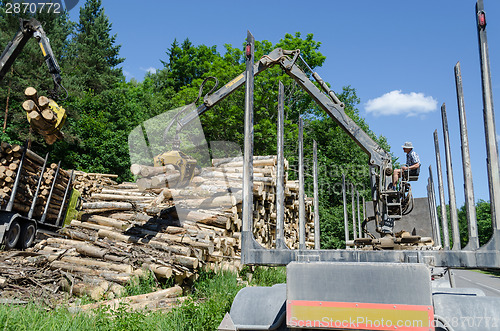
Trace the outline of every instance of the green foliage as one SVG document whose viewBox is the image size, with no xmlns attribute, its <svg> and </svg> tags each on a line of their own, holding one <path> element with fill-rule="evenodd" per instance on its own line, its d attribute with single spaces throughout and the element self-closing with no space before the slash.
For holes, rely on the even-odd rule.
<svg viewBox="0 0 500 331">
<path fill-rule="evenodd" d="M 127 305 L 122 305 L 116 310 L 112 311 L 107 307 L 96 309 L 91 314 L 83 313 L 73 314 L 64 306 L 52 311 L 47 311 L 37 305 L 18 306 L 0 305 L 0 328 L 7 331 L 23 331 L 32 330 L 47 331 L 51 330 L 72 331 L 100 330 L 105 331 L 146 330 L 199 331 L 205 330 L 209 331 L 216 330 L 226 312 L 229 312 L 232 303 L 237 293 L 243 286 L 239 284 L 236 275 L 231 273 L 209 273 L 202 273 L 200 279 L 195 283 L 193 291 L 188 300 L 168 313 L 158 312 L 149 313 L 145 312 L 127 312 Z M 285 268 L 268 268 L 258 267 L 255 271 L 253 284 L 260 286 L 269 286 L 285 281 L 286 273 Z M 152 285 L 152 279 L 145 280 L 145 285 Z"/>
<path fill-rule="evenodd" d="M 250 284 L 257 286 L 271 286 L 275 284 L 286 283 L 286 267 L 271 267 L 259 266 L 255 267 Z"/>
<path fill-rule="evenodd" d="M 112 310 L 108 307 L 101 307 L 95 311 L 96 316 L 94 324 L 95 329 L 100 330 L 140 330 L 144 329 L 141 326 L 147 318 L 146 314 L 140 311 L 128 312 L 128 305 L 120 305 L 116 310 Z"/>
<path fill-rule="evenodd" d="M 83 313 L 75 314 L 70 313 L 65 307 L 48 312 L 39 306 L 30 303 L 27 307 L 3 305 L 0 306 L 0 324 L 3 330 L 10 331 L 18 331 L 37 330 L 44 331 L 59 330 L 63 331 L 96 330 L 141 330 L 141 323 L 144 319 L 144 315 L 140 313 L 124 313 L 124 311 L 118 311 L 118 313 L 112 313 L 106 309 L 102 309 L 91 315 Z"/>
<path fill-rule="evenodd" d="M 54 88 L 52 76 L 48 71 L 43 55 L 35 39 L 31 38 L 26 44 L 9 71 L 0 83 L 0 108 L 2 112 L 0 139 L 12 143 L 21 143 L 30 136 L 29 129 L 25 113 L 20 104 L 24 99 L 24 91 L 27 86 L 35 86 L 41 95 L 51 95 Z M 33 17 L 41 23 L 43 28 L 50 40 L 52 50 L 64 74 L 68 57 L 68 40 L 73 28 L 73 24 L 66 13 L 58 14 L 52 14 L 46 13 L 36 13 Z M 19 19 L 28 19 L 33 16 L 26 14 L 5 14 L 5 3 L 13 1 L 0 1 L 0 53 L 17 33 L 20 25 Z M 40 137 L 34 137 L 36 141 L 45 146 Z M 7 116 L 3 113 L 7 108 Z"/>
<path fill-rule="evenodd" d="M 478 272 L 494 276 L 499 277 L 500 277 L 500 271 L 491 269 L 487 269 L 485 270 L 477 270 L 477 272 Z"/>
<path fill-rule="evenodd" d="M 492 228 L 490 203 L 483 200 L 478 200 L 476 203 L 476 210 L 477 224 L 479 243 L 480 246 L 486 244 L 491 237 L 493 232 Z M 466 247 L 468 240 L 468 227 L 466 209 L 465 203 L 457 212 L 458 214 L 461 247 Z M 449 205 L 446 205 L 446 209 L 448 222 L 448 230 L 450 238 L 450 248 L 453 244 L 453 240 L 452 236 L 450 212 Z M 437 207 L 439 222 L 442 225 L 440 206 Z"/>
<path fill-rule="evenodd" d="M 148 271 L 143 275 L 139 277 L 133 277 L 125 286 L 125 292 L 124 296 L 131 296 L 149 293 L 159 290 L 161 288 L 165 289 L 174 286 L 174 280 L 173 278 L 166 280 L 158 280 L 152 271 Z"/>
<path fill-rule="evenodd" d="M 493 232 L 492 228 L 491 219 L 491 214 L 490 203 L 483 200 L 479 200 L 476 204 L 477 227 L 478 231 L 479 244 L 484 245 L 491 237 Z M 467 244 L 468 240 L 468 229 L 466 209 L 465 203 L 458 211 L 459 226 L 460 232 L 461 246 L 463 247 Z"/>
<path fill-rule="evenodd" d="M 153 272 L 149 271 L 144 275 L 139 277 L 135 277 L 131 279 L 129 283 L 125 286 L 126 294 L 123 296 L 130 296 L 144 294 L 156 291 L 158 288 L 158 284 Z"/>
<path fill-rule="evenodd" d="M 320 222 L 321 244 L 321 249 L 334 249 L 345 248 L 344 231 L 344 224 L 343 207 L 342 205 L 336 206 L 325 206 L 324 204 L 320 204 Z M 350 225 L 353 222 L 349 222 Z"/>
<path fill-rule="evenodd" d="M 191 299 L 186 302 L 180 307 L 175 309 L 169 314 L 169 318 L 160 321 L 158 328 L 164 330 L 194 331 L 203 330 L 216 330 L 224 316 L 229 310 L 233 300 L 237 293 L 242 287 L 238 283 L 235 274 L 225 272 L 217 274 L 211 273 L 203 273 L 195 285 L 194 291 Z"/>
</svg>

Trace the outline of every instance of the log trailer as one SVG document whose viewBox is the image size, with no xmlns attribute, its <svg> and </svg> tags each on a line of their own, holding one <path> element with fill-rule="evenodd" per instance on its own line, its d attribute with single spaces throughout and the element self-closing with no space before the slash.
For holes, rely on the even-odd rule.
<svg viewBox="0 0 500 331">
<path fill-rule="evenodd" d="M 253 76 L 272 65 L 278 65 L 312 96 L 314 100 L 356 141 L 370 157 L 372 198 L 377 224 L 383 224 L 389 219 L 396 220 L 401 208 L 393 208 L 387 202 L 395 197 L 385 189 L 391 172 L 391 157 L 367 135 L 344 113 L 342 105 L 316 73 L 312 74 L 323 90 L 316 87 L 295 63 L 300 57 L 299 52 L 278 49 L 254 63 L 253 57 L 254 39 L 248 31 L 246 54 L 247 58 L 247 71 L 209 97 L 193 116 L 199 116 L 216 101 L 246 82 L 245 115 L 245 135 L 243 196 L 242 263 L 248 265 L 287 266 L 287 283 L 268 287 L 246 287 L 236 295 L 230 311 L 221 323 L 218 330 L 374 330 L 500 330 L 500 297 L 485 296 L 482 290 L 450 287 L 438 287 L 432 281 L 432 268 L 461 268 L 470 269 L 483 268 L 500 269 L 500 222 L 497 210 L 492 217 L 493 234 L 487 244 L 477 248 L 470 246 L 463 249 L 369 250 L 360 248 L 335 250 L 307 249 L 303 246 L 296 250 L 289 249 L 284 243 L 283 226 L 278 217 L 276 228 L 276 248 L 268 249 L 261 246 L 254 238 L 252 228 L 252 208 L 253 100 Z M 482 66 L 483 88 L 486 115 L 487 102 L 491 103 L 491 89 L 485 30 L 486 24 L 483 0 L 478 0 L 476 7 L 478 33 Z M 497 170 L 489 176 L 490 192 L 500 190 L 491 178 L 499 175 Z M 299 241 L 304 240 L 305 232 L 299 223 Z M 492 209 L 496 202 L 492 197 Z"/>
<path fill-rule="evenodd" d="M 16 164 L 17 172 L 8 178 L 15 178 L 12 187 L 4 186 L 0 196 L 0 246 L 8 249 L 17 248 L 24 249 L 32 245 L 38 230 L 53 231 L 59 229 L 64 225 L 66 216 L 73 215 L 79 200 L 79 193 L 72 189 L 72 174 L 69 179 L 63 178 L 62 169 L 57 165 L 50 191 L 47 196 L 41 196 L 41 187 L 45 174 L 48 170 L 47 163 L 48 155 L 43 159 L 24 146 L 20 162 Z M 0 56 L 0 81 L 2 80 L 29 40 L 34 37 L 39 45 L 48 68 L 54 82 L 54 89 L 53 94 L 57 95 L 61 82 L 61 70 L 52 51 L 49 40 L 44 31 L 41 24 L 35 18 L 29 19 L 20 19 L 20 27 L 18 31 Z M 47 107 L 56 118 L 52 121 L 46 121 L 36 95 L 36 90 L 32 89 L 35 93 L 31 94 L 33 109 L 25 109 L 39 113 L 37 121 L 28 113 L 28 120 L 33 128 L 43 136 L 48 144 L 54 143 L 57 138 L 63 138 L 60 130 L 64 123 L 66 116 L 65 110 L 57 105 L 53 100 L 49 99 Z M 28 184 L 34 181 L 38 181 L 35 190 L 31 190 Z M 44 123 L 40 126 L 40 120 Z"/>
<path fill-rule="evenodd" d="M 61 82 L 61 70 L 54 55 L 48 38 L 40 22 L 33 18 L 28 20 L 24 19 L 20 19 L 20 28 L 12 40 L 7 45 L 0 57 L 0 82 L 4 77 L 22 51 L 29 39 L 34 37 L 39 45 L 48 68 L 54 82 L 53 99 L 57 96 L 60 87 L 62 87 Z M 60 130 L 64 124 L 66 117 L 66 111 L 61 107 L 56 104 L 54 100 L 50 100 L 48 107 L 55 115 L 57 120 L 52 123 L 52 121 L 44 121 L 43 125 L 36 125 L 28 114 L 27 118 L 33 128 L 44 137 L 48 144 L 53 144 L 57 138 L 62 138 L 63 136 Z M 38 112 L 39 116 L 43 118 L 42 110 L 34 106 L 34 111 Z M 33 101 L 38 105 L 38 100 Z"/>
<path fill-rule="evenodd" d="M 48 152 L 44 160 L 25 146 L 22 149 L 22 154 L 17 165 L 17 172 L 13 175 L 14 181 L 12 186 L 3 185 L 8 190 L 2 190 L 0 202 L 0 247 L 7 249 L 19 248 L 24 249 L 32 246 L 38 230 L 54 232 L 61 228 L 75 217 L 80 203 L 80 193 L 73 189 L 73 173 L 67 174 L 60 166 L 60 161 L 57 166 L 48 164 Z M 47 180 L 51 181 L 50 190 L 43 190 L 42 182 L 45 186 Z"/>
</svg>

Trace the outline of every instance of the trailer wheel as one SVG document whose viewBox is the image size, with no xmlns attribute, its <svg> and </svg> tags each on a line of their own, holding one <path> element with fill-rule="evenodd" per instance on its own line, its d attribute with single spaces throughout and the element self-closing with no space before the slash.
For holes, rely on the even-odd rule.
<svg viewBox="0 0 500 331">
<path fill-rule="evenodd" d="M 14 249 L 17 244 L 19 240 L 21 232 L 21 227 L 18 221 L 14 220 L 11 224 L 9 231 L 7 233 L 5 240 L 6 249 Z"/>
<path fill-rule="evenodd" d="M 23 249 L 29 248 L 32 244 L 35 238 L 36 232 L 36 228 L 34 224 L 30 222 L 31 223 L 26 223 L 22 225 L 20 239 L 18 245 Z"/>
</svg>

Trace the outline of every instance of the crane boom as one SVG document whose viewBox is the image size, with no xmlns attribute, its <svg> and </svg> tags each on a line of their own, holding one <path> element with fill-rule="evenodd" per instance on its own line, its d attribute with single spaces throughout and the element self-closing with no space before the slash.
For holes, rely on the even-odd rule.
<svg viewBox="0 0 500 331">
<path fill-rule="evenodd" d="M 294 55 L 301 51 L 289 51 L 277 48 L 254 64 L 254 76 L 277 64 L 307 92 L 323 110 L 339 124 L 342 128 L 370 157 L 370 165 L 382 168 L 386 168 L 391 166 L 391 156 L 382 148 L 345 113 L 342 106 L 336 97 L 332 97 L 333 91 L 326 91 L 328 95 L 322 92 L 295 63 L 298 56 L 294 56 L 292 59 L 287 55 Z M 179 120 L 172 121 L 167 127 L 168 131 L 177 122 L 177 132 L 181 131 L 190 122 L 210 109 L 231 94 L 246 82 L 244 73 L 242 73 L 215 92 L 205 98 L 204 103 L 194 110 L 189 113 Z M 322 86 L 327 86 L 316 73 L 314 76 Z"/>
<path fill-rule="evenodd" d="M 333 91 L 330 90 L 326 84 L 317 73 L 313 73 L 314 78 L 320 86 L 322 90 L 316 86 L 296 63 L 300 56 L 300 50 L 285 50 L 277 48 L 270 53 L 264 56 L 254 64 L 253 70 L 254 76 L 275 65 L 279 65 L 291 78 L 295 80 L 332 119 L 354 140 L 369 157 L 369 164 L 371 168 L 371 182 L 372 200 L 374 204 L 375 218 L 378 224 L 387 213 L 381 193 L 385 191 L 385 176 L 392 174 L 392 156 L 381 147 L 344 112 L 343 105 Z M 180 118 L 175 117 L 167 126 L 165 134 L 176 124 L 176 140 L 180 131 L 192 121 L 223 100 L 244 84 L 246 80 L 244 72 L 242 73 L 212 94 L 205 97 L 204 102 L 198 107 Z"/>
<path fill-rule="evenodd" d="M 54 82 L 58 87 L 61 82 L 61 75 L 60 77 L 61 70 L 52 51 L 49 40 L 44 31 L 40 22 L 33 18 L 28 20 L 24 19 L 20 19 L 20 27 L 14 38 L 10 41 L 0 57 L 0 81 L 1 81 L 23 49 L 27 42 L 33 36 L 38 42 L 50 73 L 53 77 Z"/>
</svg>

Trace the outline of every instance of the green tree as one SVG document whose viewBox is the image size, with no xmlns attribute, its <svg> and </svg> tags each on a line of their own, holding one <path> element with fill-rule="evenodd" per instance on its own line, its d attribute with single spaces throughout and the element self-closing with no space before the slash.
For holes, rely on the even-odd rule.
<svg viewBox="0 0 500 331">
<path fill-rule="evenodd" d="M 72 99 L 68 106 L 79 111 L 78 115 L 67 119 L 66 129 L 72 132 L 72 136 L 54 145 L 53 150 L 53 158 L 63 160 L 63 167 L 77 169 L 90 172 L 101 172 L 119 174 L 119 180 L 132 180 L 130 172 L 130 162 L 128 142 L 128 135 L 135 127 L 144 121 L 170 108 L 170 104 L 164 100 L 162 95 L 153 91 L 153 84 L 147 76 L 144 82 L 138 83 L 119 83 L 113 88 L 96 95 L 90 91 L 84 93 L 82 97 Z M 121 109 L 117 113 L 115 109 Z"/>
<path fill-rule="evenodd" d="M 193 46 L 188 37 L 180 46 L 175 38 L 174 41 L 167 52 L 168 57 L 168 61 L 161 61 L 167 74 L 167 78 L 165 82 L 163 82 L 162 87 L 172 87 L 176 93 L 183 87 L 192 84 L 193 80 L 204 76 L 210 69 L 210 65 L 214 62 L 216 58 L 220 58 L 220 54 L 217 53 L 216 46 L 208 47 L 204 45 L 196 46 L 198 47 Z"/>
<path fill-rule="evenodd" d="M 477 224 L 479 243 L 481 245 L 483 245 L 491 238 L 492 234 L 491 214 L 490 203 L 483 200 L 479 200 L 476 204 L 476 210 Z M 468 242 L 468 229 L 466 209 L 465 204 L 458 210 L 459 225 L 461 244 L 463 248 Z"/>
<path fill-rule="evenodd" d="M 87 0 L 85 4 L 80 10 L 79 22 L 76 27 L 76 34 L 73 41 L 73 48 L 74 56 L 73 60 L 74 68 L 74 73 L 79 79 L 81 87 L 84 91 L 91 89 L 98 94 L 105 90 L 112 88 L 117 83 L 124 80 L 122 69 L 117 66 L 125 60 L 119 56 L 120 45 L 115 45 L 116 41 L 116 35 L 111 35 L 111 31 L 112 25 L 104 11 L 101 0 Z"/>
</svg>

